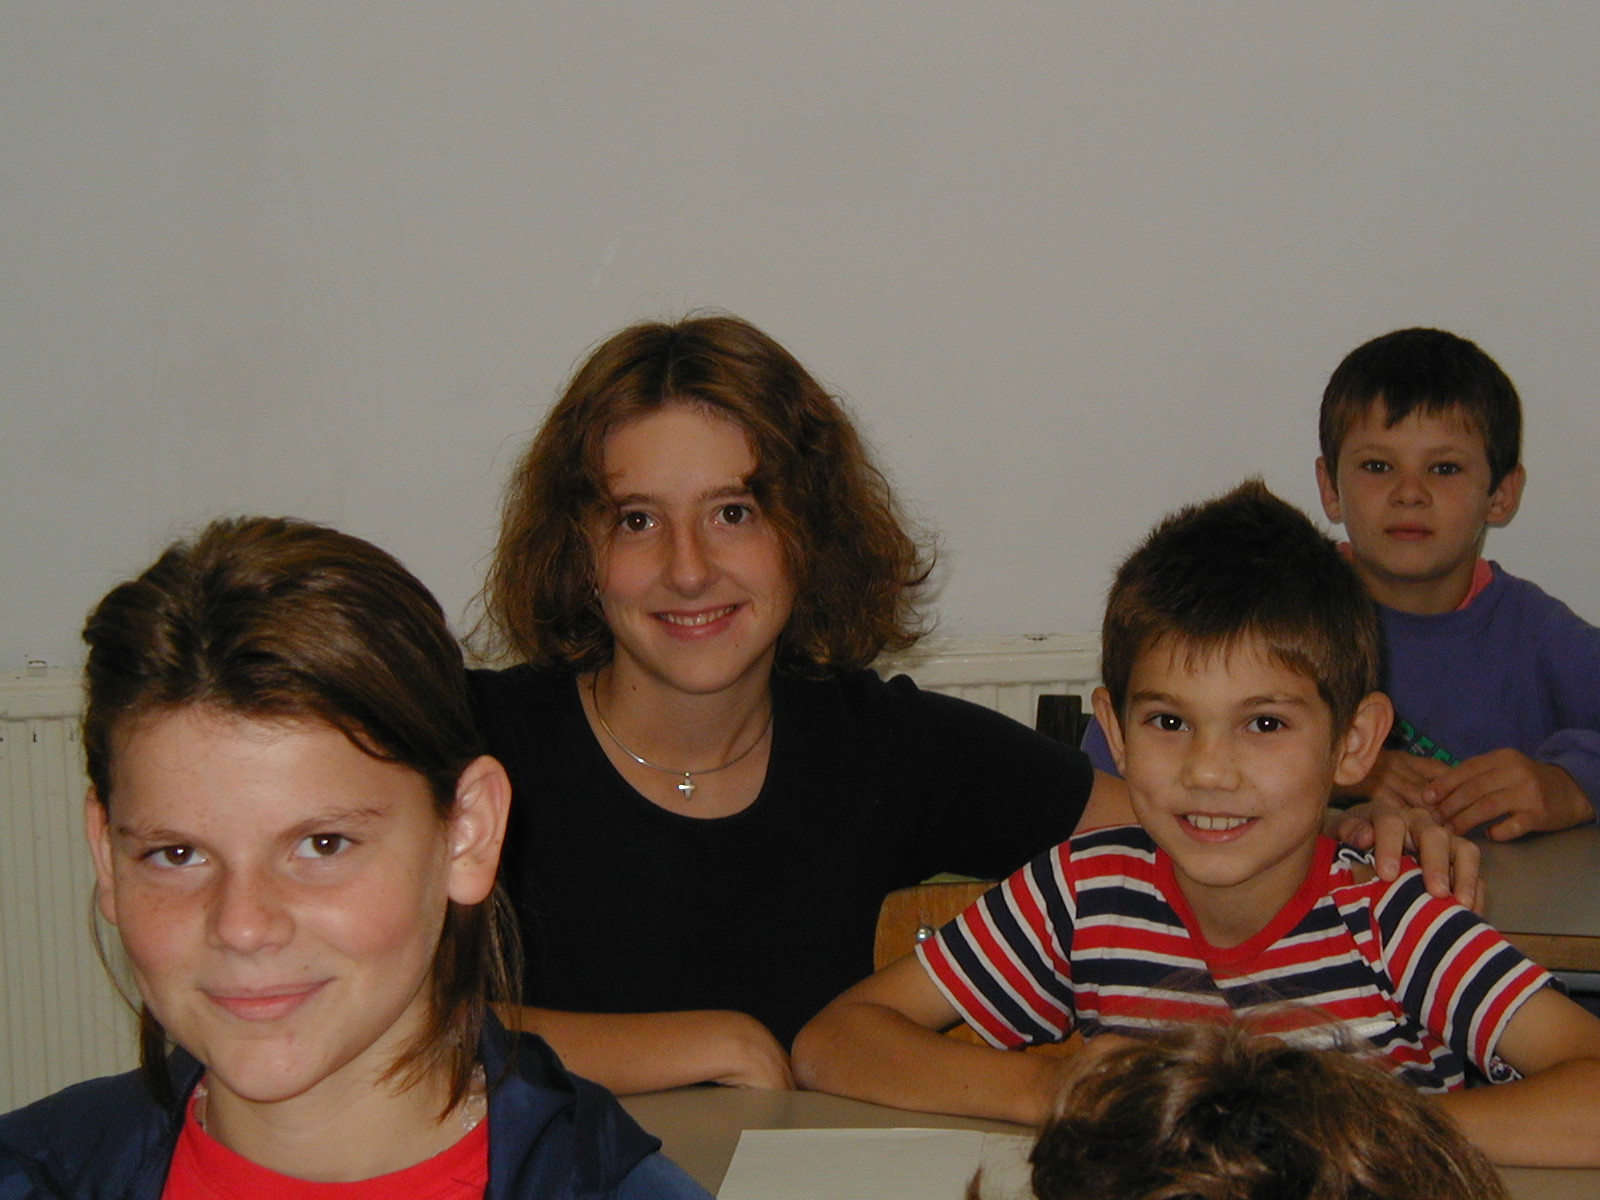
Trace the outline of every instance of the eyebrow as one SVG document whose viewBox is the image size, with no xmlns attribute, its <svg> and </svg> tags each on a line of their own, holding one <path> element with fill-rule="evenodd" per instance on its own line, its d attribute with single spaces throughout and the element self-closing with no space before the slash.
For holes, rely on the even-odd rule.
<svg viewBox="0 0 1600 1200">
<path fill-rule="evenodd" d="M 1305 708 L 1310 706 L 1310 701 L 1306 698 L 1284 693 L 1268 693 L 1245 697 L 1236 707 L 1249 708 L 1267 705 Z M 1180 698 L 1168 693 L 1150 690 L 1131 693 L 1128 698 L 1128 704 L 1163 704 L 1177 706 L 1182 704 Z"/>
<path fill-rule="evenodd" d="M 314 833 L 370 825 L 386 816 L 388 810 L 373 806 L 329 810 L 314 815 L 291 826 L 282 836 L 295 840 Z M 194 840 L 195 835 L 157 825 L 144 825 L 128 822 L 114 822 L 111 829 L 116 836 L 142 842 L 164 842 L 187 843 Z"/>
<path fill-rule="evenodd" d="M 1342 453 L 1351 454 L 1382 452 L 1392 452 L 1395 447 L 1388 442 L 1370 441 L 1352 443 Z M 1457 442 L 1450 442 L 1430 445 L 1420 448 L 1423 454 L 1437 454 L 1444 453 L 1457 454 L 1470 451 L 1473 447 Z"/>
<path fill-rule="evenodd" d="M 1140 703 L 1151 703 L 1174 704 L 1178 703 L 1178 698 L 1167 693 L 1152 691 L 1137 691 L 1129 694 L 1127 701 L 1129 705 Z"/>
<path fill-rule="evenodd" d="M 694 498 L 697 503 L 709 500 L 739 498 L 754 494 L 747 478 L 731 484 L 723 485 L 707 490 Z M 656 502 L 656 498 L 644 493 L 636 492 L 622 495 L 609 496 L 610 503 L 618 507 L 624 507 L 629 505 Z"/>
</svg>

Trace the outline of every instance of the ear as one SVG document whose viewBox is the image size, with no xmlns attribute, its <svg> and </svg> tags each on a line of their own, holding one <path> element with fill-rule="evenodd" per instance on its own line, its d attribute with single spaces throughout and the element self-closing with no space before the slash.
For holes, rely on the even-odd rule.
<svg viewBox="0 0 1600 1200">
<path fill-rule="evenodd" d="M 1336 750 L 1334 781 L 1337 786 L 1348 787 L 1361 782 L 1371 770 L 1394 722 L 1394 709 L 1388 697 L 1383 692 L 1372 692 L 1362 699 Z"/>
<path fill-rule="evenodd" d="M 100 801 L 95 788 L 91 785 L 86 792 L 84 814 L 85 831 L 96 874 L 96 903 L 101 914 L 109 923 L 116 924 L 115 895 L 108 808 Z"/>
<path fill-rule="evenodd" d="M 449 870 L 448 893 L 452 900 L 463 905 L 479 904 L 490 894 L 495 881 L 510 806 L 511 786 L 503 766 L 493 757 L 481 756 L 467 766 L 457 782 L 455 804 L 448 823 L 449 849 Z"/>
<path fill-rule="evenodd" d="M 1114 761 L 1120 774 L 1126 776 L 1124 741 L 1123 732 L 1119 716 L 1115 709 L 1108 690 L 1102 686 L 1096 688 L 1092 694 L 1091 701 L 1095 716 L 1105 736 Z"/>
<path fill-rule="evenodd" d="M 1314 464 L 1320 497 L 1324 512 L 1330 522 L 1342 523 L 1342 512 L 1333 468 L 1329 466 L 1325 457 L 1319 456 Z"/>
<path fill-rule="evenodd" d="M 1519 508 L 1526 477 L 1525 468 L 1520 463 L 1504 476 L 1497 487 L 1491 492 L 1486 522 L 1489 526 L 1500 527 L 1509 524 Z"/>
</svg>

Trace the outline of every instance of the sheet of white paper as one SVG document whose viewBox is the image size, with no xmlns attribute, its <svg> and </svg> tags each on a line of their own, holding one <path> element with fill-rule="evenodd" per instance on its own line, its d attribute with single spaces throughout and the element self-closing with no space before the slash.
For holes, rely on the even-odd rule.
<svg viewBox="0 0 1600 1200">
<path fill-rule="evenodd" d="M 967 1130 L 908 1129 L 743 1130 L 718 1195 L 722 1200 L 961 1200 L 974 1173 L 982 1166 L 984 1200 L 1022 1200 L 1029 1196 L 1027 1156 L 1032 1138 Z"/>
</svg>

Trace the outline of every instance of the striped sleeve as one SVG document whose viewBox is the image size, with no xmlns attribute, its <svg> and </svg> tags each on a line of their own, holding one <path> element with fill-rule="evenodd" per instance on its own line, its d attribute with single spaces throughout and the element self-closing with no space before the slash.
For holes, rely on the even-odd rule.
<svg viewBox="0 0 1600 1200">
<path fill-rule="evenodd" d="M 989 1044 L 1005 1049 L 1061 1040 L 1071 1032 L 1073 1021 L 1070 956 L 1074 909 L 1068 877 L 1068 843 L 1041 855 L 973 903 L 932 938 L 918 945 L 916 952 L 930 978 L 962 1016 Z"/>
<path fill-rule="evenodd" d="M 1529 997 L 1552 980 L 1548 972 L 1521 954 L 1484 920 L 1452 900 L 1429 896 L 1419 871 L 1413 868 L 1385 887 L 1373 909 L 1383 963 L 1402 1006 L 1463 1060 L 1472 1062 L 1492 1081 L 1514 1078 L 1516 1074 L 1496 1057 L 1496 1046 L 1512 1016 Z"/>
</svg>

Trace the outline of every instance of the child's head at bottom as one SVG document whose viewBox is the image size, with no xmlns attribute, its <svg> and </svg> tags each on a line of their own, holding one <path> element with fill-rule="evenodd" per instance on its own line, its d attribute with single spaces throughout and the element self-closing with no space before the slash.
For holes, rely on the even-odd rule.
<svg viewBox="0 0 1600 1200">
<path fill-rule="evenodd" d="M 1090 1063 L 1068 1082 L 1059 1115 L 1044 1127 L 1032 1155 L 1034 1189 L 1039 1200 L 1383 1200 L 1494 1200 L 1506 1194 L 1494 1169 L 1435 1105 L 1376 1061 L 1339 1051 L 1291 1046 L 1275 1038 L 1253 1036 L 1239 1026 L 1193 1025 L 1120 1047 Z"/>
<path fill-rule="evenodd" d="M 1388 701 L 1378 693 L 1378 628 L 1370 599 L 1335 545 L 1299 510 L 1275 497 L 1258 481 L 1249 481 L 1227 494 L 1169 516 L 1121 566 L 1109 595 L 1102 633 L 1102 686 L 1094 704 L 1142 825 L 1174 861 L 1180 885 L 1206 926 L 1206 894 L 1228 911 L 1237 943 L 1271 917 L 1259 905 L 1286 901 L 1303 879 L 1330 792 L 1363 779 L 1392 720 Z M 1228 891 L 1255 879 L 1253 912 Z"/>
<path fill-rule="evenodd" d="M 211 1097 L 265 1102 L 306 1094 L 333 1076 L 416 1084 L 449 1108 L 469 1087 L 486 1002 L 504 982 L 494 877 L 509 792 L 498 764 L 483 755 L 471 715 L 461 655 L 434 597 L 392 557 L 362 540 L 299 521 L 257 518 L 217 522 L 108 594 L 88 618 L 84 742 L 91 786 L 86 813 L 102 915 L 116 925 L 142 999 L 142 1059 L 154 1090 L 170 1098 L 162 1054 L 170 1038 L 206 1064 Z"/>
</svg>

